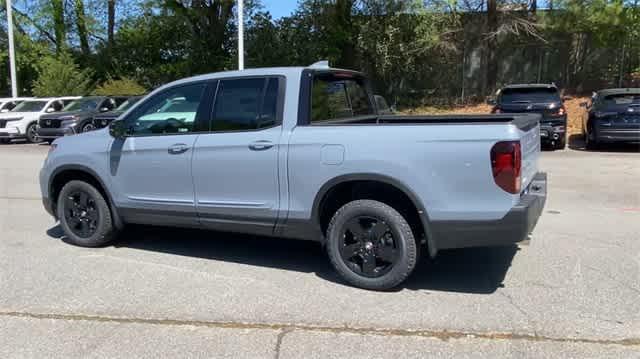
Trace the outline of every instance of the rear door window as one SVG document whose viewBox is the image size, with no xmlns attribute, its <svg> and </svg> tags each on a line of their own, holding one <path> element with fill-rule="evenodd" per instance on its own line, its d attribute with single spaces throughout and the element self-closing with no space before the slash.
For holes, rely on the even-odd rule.
<svg viewBox="0 0 640 359">
<path fill-rule="evenodd" d="M 500 96 L 500 102 L 505 104 L 512 103 L 543 103 L 560 102 L 560 96 L 556 88 L 534 87 L 528 87 L 526 88 L 507 88 L 502 90 Z"/>
<path fill-rule="evenodd" d="M 279 84 L 279 78 L 246 78 L 240 79 L 221 80 L 219 83 L 213 111 L 211 130 L 215 132 L 224 131 L 249 131 L 262 129 L 278 125 L 277 115 Z"/>
<path fill-rule="evenodd" d="M 314 77 L 312 86 L 311 101 L 311 123 L 374 114 L 375 112 L 370 100 L 363 80 L 355 77 L 332 74 L 319 74 Z"/>
</svg>

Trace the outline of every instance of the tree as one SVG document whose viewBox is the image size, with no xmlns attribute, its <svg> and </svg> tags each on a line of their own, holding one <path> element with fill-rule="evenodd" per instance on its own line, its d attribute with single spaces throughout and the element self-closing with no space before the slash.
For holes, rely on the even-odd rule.
<svg viewBox="0 0 640 359">
<path fill-rule="evenodd" d="M 90 92 L 93 82 L 93 71 L 90 69 L 81 70 L 69 53 L 64 52 L 56 56 L 48 56 L 43 58 L 37 66 L 37 80 L 34 82 L 32 91 L 34 95 L 39 97 L 58 96 L 85 95 Z"/>
<path fill-rule="evenodd" d="M 108 10 L 107 9 L 108 16 L 107 14 L 108 20 L 107 19 L 108 48 L 110 49 L 113 47 L 114 41 L 115 22 L 116 12 L 116 0 L 107 0 L 107 4 Z"/>
<path fill-rule="evenodd" d="M 65 12 L 65 4 L 64 0 L 51 0 L 51 8 L 54 26 L 55 40 L 56 50 L 59 55 L 65 50 L 66 46 L 66 35 Z"/>
<path fill-rule="evenodd" d="M 83 0 L 75 0 L 75 9 L 77 32 L 81 49 L 84 56 L 87 57 L 90 55 L 89 39 L 86 17 Z"/>
<path fill-rule="evenodd" d="M 124 77 L 114 79 L 116 78 L 110 78 L 95 89 L 92 94 L 102 96 L 129 96 L 142 95 L 147 92 L 145 88 L 132 78 Z"/>
</svg>

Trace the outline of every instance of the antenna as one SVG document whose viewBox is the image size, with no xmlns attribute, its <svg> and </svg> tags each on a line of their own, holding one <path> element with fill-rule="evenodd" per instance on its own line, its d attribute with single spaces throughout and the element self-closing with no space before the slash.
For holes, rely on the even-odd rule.
<svg viewBox="0 0 640 359">
<path fill-rule="evenodd" d="M 319 68 L 326 69 L 330 68 L 328 60 L 323 60 L 321 61 L 316 62 L 308 67 L 312 68 Z"/>
</svg>

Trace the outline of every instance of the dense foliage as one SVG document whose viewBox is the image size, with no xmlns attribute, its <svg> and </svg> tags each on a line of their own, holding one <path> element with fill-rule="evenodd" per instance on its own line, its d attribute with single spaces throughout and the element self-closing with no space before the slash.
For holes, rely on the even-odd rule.
<svg viewBox="0 0 640 359">
<path fill-rule="evenodd" d="M 333 66 L 365 71 L 372 77 L 374 88 L 398 105 L 479 100 L 506 82 L 555 82 L 570 91 L 585 92 L 601 87 L 631 85 L 640 79 L 640 13 L 637 0 L 557 0 L 545 2 L 543 9 L 533 0 L 300 0 L 290 16 L 274 19 L 261 5 L 259 0 L 245 0 L 246 50 L 247 67 L 305 65 L 327 58 Z M 20 93 L 40 95 L 121 92 L 149 90 L 174 79 L 209 72 L 235 69 L 237 53 L 236 0 L 13 0 Z M 0 1 L 2 8 L 0 15 L 0 91 L 7 95 L 9 90 L 5 3 Z"/>
</svg>

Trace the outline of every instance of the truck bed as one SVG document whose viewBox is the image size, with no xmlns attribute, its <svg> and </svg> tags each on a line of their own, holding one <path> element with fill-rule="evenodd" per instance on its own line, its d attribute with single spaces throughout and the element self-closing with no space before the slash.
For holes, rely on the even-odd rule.
<svg viewBox="0 0 640 359">
<path fill-rule="evenodd" d="M 525 132 L 534 127 L 538 124 L 541 118 L 540 114 L 495 114 L 461 115 L 452 114 L 454 115 L 386 115 L 362 116 L 345 119 L 325 121 L 312 123 L 312 125 L 317 126 L 346 125 L 439 125 L 448 124 L 463 125 L 467 124 L 472 125 L 500 124 L 502 123 L 515 125 L 516 127 Z"/>
</svg>

